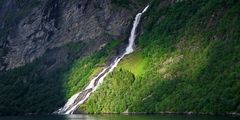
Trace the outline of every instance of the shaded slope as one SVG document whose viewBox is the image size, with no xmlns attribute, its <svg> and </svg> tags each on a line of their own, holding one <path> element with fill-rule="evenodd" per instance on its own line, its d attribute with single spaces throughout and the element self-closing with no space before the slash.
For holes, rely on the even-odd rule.
<svg viewBox="0 0 240 120">
<path fill-rule="evenodd" d="M 148 62 L 143 75 L 137 76 L 127 70 L 130 69 L 121 69 L 114 72 L 104 81 L 106 81 L 82 107 L 80 107 L 80 111 L 84 111 L 92 113 L 124 112 L 126 109 L 130 112 L 146 112 L 150 113 L 170 111 L 171 112 L 184 112 L 188 111 L 208 113 L 219 113 L 240 112 L 240 99 L 239 62 L 240 54 L 239 50 L 240 42 L 240 32 L 239 19 L 240 2 L 235 0 L 226 1 L 222 0 L 217 1 L 213 0 L 205 0 L 187 1 L 179 2 L 166 6 L 164 1 L 159 1 L 155 0 L 153 3 L 144 21 L 144 34 L 140 36 L 138 53 L 140 52 Z M 132 59 L 126 59 L 125 63 Z M 134 58 L 134 54 L 131 56 Z"/>
</svg>

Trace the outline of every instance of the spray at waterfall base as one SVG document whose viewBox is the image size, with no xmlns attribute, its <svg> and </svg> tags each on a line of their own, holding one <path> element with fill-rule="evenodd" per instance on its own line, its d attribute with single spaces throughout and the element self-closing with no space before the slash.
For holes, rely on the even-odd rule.
<svg viewBox="0 0 240 120">
<path fill-rule="evenodd" d="M 138 26 L 141 19 L 142 14 L 146 12 L 149 6 L 146 6 L 144 10 L 136 15 L 131 32 L 131 34 L 129 38 L 129 43 L 125 50 L 125 52 L 114 60 L 111 64 L 102 70 L 97 76 L 92 79 L 86 88 L 82 91 L 77 93 L 71 97 L 63 107 L 53 113 L 60 114 L 73 114 L 76 109 L 87 100 L 90 96 L 101 84 L 106 76 L 114 70 L 114 68 L 116 68 L 118 64 L 125 56 L 126 55 L 131 53 L 135 50 L 133 49 L 135 38 L 136 40 L 136 30 Z"/>
</svg>

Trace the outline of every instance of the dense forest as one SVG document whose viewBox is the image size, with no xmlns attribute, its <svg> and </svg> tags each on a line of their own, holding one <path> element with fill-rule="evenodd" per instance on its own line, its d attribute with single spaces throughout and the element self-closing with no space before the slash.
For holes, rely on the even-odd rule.
<svg viewBox="0 0 240 120">
<path fill-rule="evenodd" d="M 116 70 L 108 76 L 103 84 L 79 110 L 91 113 L 109 113 L 114 112 L 119 113 L 124 112 L 142 112 L 153 113 L 169 111 L 172 112 L 184 112 L 207 113 L 223 113 L 240 112 L 240 83 L 239 78 L 240 62 L 240 39 L 240 13 L 240 1 L 234 0 L 200 0 L 179 2 L 170 6 L 161 6 L 161 1 L 155 0 L 146 14 L 144 20 L 144 34 L 140 36 L 137 45 L 137 50 L 122 61 Z"/>
<path fill-rule="evenodd" d="M 139 30 L 139 35 L 136 44 L 135 52 L 127 56 L 121 61 L 116 69 L 105 79 L 103 83 L 84 104 L 79 107 L 78 111 L 89 113 L 111 113 L 134 112 L 156 113 L 163 112 L 184 112 L 207 113 L 216 113 L 216 114 L 240 112 L 240 52 L 240 0 L 184 0 L 173 3 L 168 3 L 163 0 L 151 0 L 150 7 L 143 17 Z M 94 53 L 87 55 L 82 54 L 86 44 L 80 42 L 68 44 L 64 46 L 50 50 L 44 55 L 31 63 L 21 67 L 11 70 L 0 72 L 0 115 L 17 114 L 51 113 L 64 105 L 67 99 L 77 92 L 83 89 L 93 77 L 109 63 L 114 56 L 118 54 L 120 48 L 124 45 L 123 40 L 112 40 L 100 50 Z M 113 3 L 120 8 L 128 8 L 129 0 L 113 0 Z M 46 66 L 50 66 L 55 59 L 62 59 L 57 68 L 52 69 Z"/>
</svg>

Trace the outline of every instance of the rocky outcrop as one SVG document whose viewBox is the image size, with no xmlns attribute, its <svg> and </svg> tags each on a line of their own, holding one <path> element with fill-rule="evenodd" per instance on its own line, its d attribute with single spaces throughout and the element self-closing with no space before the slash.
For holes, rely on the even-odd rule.
<svg viewBox="0 0 240 120">
<path fill-rule="evenodd" d="M 128 7 L 121 7 L 121 10 L 116 6 L 112 4 L 111 0 L 72 0 L 68 1 L 60 0 L 41 0 L 36 7 L 32 8 L 32 9 L 23 19 L 19 20 L 13 24 L 13 29 L 7 35 L 6 39 L 4 40 L 6 44 L 1 46 L 2 49 L 7 50 L 6 54 L 1 56 L 0 66 L 1 70 L 5 70 L 12 69 L 17 67 L 22 66 L 33 61 L 37 58 L 43 55 L 47 50 L 62 46 L 68 43 L 73 42 L 78 42 L 80 41 L 86 43 L 86 54 L 93 52 L 98 49 L 104 44 L 110 40 L 117 39 L 124 40 L 127 36 L 134 16 L 141 7 L 134 2 Z M 7 6 L 10 6 L 17 3 L 15 0 L 3 0 L 3 4 L 0 6 L 0 10 L 4 11 L 0 16 L 0 21 L 3 21 L 2 27 L 5 21 L 3 16 L 7 17 L 4 13 L 8 12 Z M 20 10 L 16 10 L 17 13 Z"/>
</svg>

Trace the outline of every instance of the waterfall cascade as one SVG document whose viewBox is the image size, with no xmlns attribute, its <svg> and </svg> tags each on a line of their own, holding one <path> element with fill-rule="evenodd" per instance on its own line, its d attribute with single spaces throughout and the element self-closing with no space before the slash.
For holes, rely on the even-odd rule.
<svg viewBox="0 0 240 120">
<path fill-rule="evenodd" d="M 97 76 L 92 79 L 86 88 L 82 91 L 77 93 L 71 97 L 63 107 L 53 113 L 60 114 L 73 114 L 76 109 L 88 99 L 92 92 L 93 93 L 103 81 L 106 76 L 111 72 L 113 71 L 115 67 L 117 67 L 118 64 L 123 57 L 124 59 L 124 56 L 133 52 L 134 51 L 133 46 L 134 48 L 134 42 L 136 38 L 136 30 L 140 21 L 142 14 L 147 11 L 147 10 L 149 6 L 147 6 L 142 12 L 137 14 L 135 18 L 129 39 L 129 43 L 124 53 L 116 58 L 112 63 L 101 71 Z"/>
</svg>

